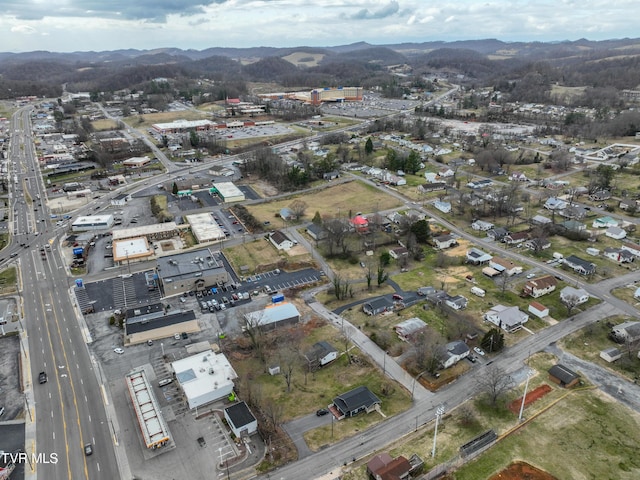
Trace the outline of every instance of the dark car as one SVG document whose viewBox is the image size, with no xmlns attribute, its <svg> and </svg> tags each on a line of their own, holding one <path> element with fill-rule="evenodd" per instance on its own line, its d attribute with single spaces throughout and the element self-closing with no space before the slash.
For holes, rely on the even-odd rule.
<svg viewBox="0 0 640 480">
<path fill-rule="evenodd" d="M 329 413 L 328 409 L 324 408 L 323 408 L 316 410 L 316 415 L 319 416 L 323 416 L 328 414 Z"/>
<path fill-rule="evenodd" d="M 48 379 L 46 372 L 45 373 L 44 371 L 39 373 L 39 383 L 42 384 L 46 383 Z"/>
<path fill-rule="evenodd" d="M 88 456 L 92 455 L 93 451 L 93 448 L 91 443 L 88 443 L 84 445 L 84 452 L 86 456 Z"/>
<path fill-rule="evenodd" d="M 186 332 L 182 332 L 181 337 L 183 338 L 181 339 L 186 339 L 188 338 L 188 334 Z"/>
</svg>

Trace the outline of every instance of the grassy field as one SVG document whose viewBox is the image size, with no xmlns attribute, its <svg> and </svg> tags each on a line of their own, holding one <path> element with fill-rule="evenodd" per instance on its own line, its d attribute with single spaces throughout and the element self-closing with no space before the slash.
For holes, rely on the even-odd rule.
<svg viewBox="0 0 640 480">
<path fill-rule="evenodd" d="M 605 319 L 584 328 L 563 339 L 560 344 L 566 350 L 583 359 L 614 371 L 624 376 L 630 381 L 638 380 L 640 369 L 640 360 L 631 350 L 631 356 L 625 345 L 616 344 L 608 336 L 611 330 L 609 324 L 617 325 L 626 321 L 634 321 L 638 319 L 622 316 L 617 316 Z M 599 356 L 600 351 L 612 347 L 617 347 L 623 354 L 621 358 L 613 363 L 608 363 Z"/>
<path fill-rule="evenodd" d="M 461 467 L 446 478 L 458 480 L 486 480 L 516 460 L 523 460 L 561 479 L 634 479 L 640 476 L 640 461 L 635 453 L 640 434 L 640 416 L 588 386 L 579 390 L 568 391 L 548 382 L 546 372 L 550 366 L 556 363 L 556 358 L 548 353 L 531 356 L 530 365 L 536 372 L 529 382 L 529 391 L 545 384 L 551 386 L 551 392 L 524 409 L 525 423 L 516 431 L 517 416 L 504 407 L 496 409 L 490 408 L 480 398 L 470 401 L 450 412 L 446 412 L 439 426 L 436 456 L 432 459 L 434 417 L 416 416 L 416 431 L 391 444 L 385 449 L 393 458 L 402 455 L 408 458 L 415 453 L 425 461 L 425 471 L 457 457 L 460 446 L 489 429 L 493 429 L 502 438 L 478 458 Z M 344 480 L 367 480 L 365 460 L 345 468 Z M 523 385 L 519 385 L 509 393 L 504 404 L 522 397 Z"/>
<path fill-rule="evenodd" d="M 248 274 L 253 274 L 274 268 L 276 264 L 281 268 L 287 268 L 287 266 L 295 266 L 295 264 L 312 262 L 311 255 L 300 247 L 300 250 L 292 249 L 290 253 L 279 251 L 266 239 L 262 238 L 254 241 L 227 248 L 224 250 L 227 258 L 236 272 L 241 273 L 240 267 L 245 266 L 249 267 Z"/>
<path fill-rule="evenodd" d="M 620 287 L 613 290 L 611 292 L 614 296 L 624 301 L 637 308 L 640 304 L 638 300 L 634 298 L 634 292 L 638 289 L 639 285 L 631 284 L 626 286 Z"/>
<path fill-rule="evenodd" d="M 209 117 L 206 113 L 202 113 L 191 110 L 181 110 L 183 111 L 162 112 L 142 115 L 135 118 L 131 118 L 129 121 L 134 128 L 139 129 L 146 129 L 152 125 L 158 123 L 167 123 L 172 122 L 175 120 L 201 120 Z M 138 121 L 137 118 L 142 119 L 142 123 Z"/>
<path fill-rule="evenodd" d="M 4 294 L 13 292 L 17 291 L 17 284 L 16 286 L 17 278 L 17 271 L 15 267 L 10 267 L 0 272 L 0 291 Z"/>
<path fill-rule="evenodd" d="M 370 213 L 376 211 L 382 211 L 398 207 L 403 204 L 396 199 L 387 195 L 381 194 L 379 190 L 361 182 L 355 181 L 331 186 L 325 189 L 298 197 L 294 196 L 285 199 L 254 205 L 247 205 L 248 210 L 261 222 L 268 221 L 273 222 L 276 214 L 283 208 L 288 206 L 298 198 L 307 204 L 307 210 L 302 222 L 309 222 L 317 210 L 322 215 L 346 217 L 350 212 L 352 216 L 357 212 Z"/>
<path fill-rule="evenodd" d="M 118 122 L 108 119 L 99 119 L 101 120 L 96 120 L 91 123 L 95 132 L 115 130 L 118 129 Z"/>
</svg>

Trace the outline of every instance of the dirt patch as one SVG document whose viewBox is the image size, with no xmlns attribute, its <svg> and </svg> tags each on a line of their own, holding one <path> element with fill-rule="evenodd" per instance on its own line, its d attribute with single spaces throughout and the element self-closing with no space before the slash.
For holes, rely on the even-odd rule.
<svg viewBox="0 0 640 480">
<path fill-rule="evenodd" d="M 458 257 L 465 256 L 467 251 L 470 247 L 470 242 L 465 239 L 458 239 L 458 246 L 441 251 L 449 257 Z"/>
<path fill-rule="evenodd" d="M 533 403 L 544 396 L 552 390 L 551 386 L 545 384 L 527 393 L 525 401 L 525 407 Z M 515 414 L 519 414 L 520 409 L 522 404 L 522 396 L 509 404 L 509 409 Z M 529 478 L 527 477 L 512 477 L 515 478 Z M 513 478 L 511 477 L 503 477 L 506 478 Z"/>
<path fill-rule="evenodd" d="M 515 462 L 497 474 L 489 478 L 489 480 L 558 480 L 557 478 L 525 462 Z"/>
<path fill-rule="evenodd" d="M 457 267 L 448 267 L 446 270 L 438 269 L 438 280 L 443 281 L 447 284 L 455 284 L 465 280 L 468 275 L 472 275 L 472 272 L 465 266 L 459 266 Z M 441 276 L 446 275 L 443 277 Z"/>
</svg>

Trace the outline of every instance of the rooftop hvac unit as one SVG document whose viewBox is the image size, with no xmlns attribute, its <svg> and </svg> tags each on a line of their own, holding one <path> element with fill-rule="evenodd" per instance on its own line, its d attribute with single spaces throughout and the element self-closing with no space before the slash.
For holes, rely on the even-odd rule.
<svg viewBox="0 0 640 480">
<path fill-rule="evenodd" d="M 214 369 L 212 368 L 210 368 L 209 371 L 209 375 L 214 375 L 215 373 Z"/>
</svg>

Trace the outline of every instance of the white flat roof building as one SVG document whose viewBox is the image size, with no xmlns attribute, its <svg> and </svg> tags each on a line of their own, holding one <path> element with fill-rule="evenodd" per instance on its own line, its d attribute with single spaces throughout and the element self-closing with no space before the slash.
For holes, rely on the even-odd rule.
<svg viewBox="0 0 640 480">
<path fill-rule="evenodd" d="M 202 130 L 208 130 L 213 128 L 217 125 L 209 120 L 196 120 L 190 121 L 182 119 L 167 123 L 159 123 L 151 125 L 153 129 L 160 133 L 177 133 L 191 129 Z"/>
<path fill-rule="evenodd" d="M 139 237 L 143 236 L 149 238 L 168 238 L 177 234 L 177 226 L 175 222 L 167 222 L 163 223 L 147 225 L 132 228 L 118 229 L 114 229 L 112 233 L 112 238 L 114 242 L 120 240 Z"/>
<path fill-rule="evenodd" d="M 99 230 L 108 229 L 113 226 L 114 219 L 112 215 L 95 215 L 91 216 L 82 216 L 77 218 L 72 224 L 72 230 L 76 232 L 83 231 Z"/>
<path fill-rule="evenodd" d="M 113 258 L 114 262 L 138 261 L 152 256 L 154 252 L 149 243 L 146 237 L 139 237 L 117 241 L 113 241 Z"/>
<path fill-rule="evenodd" d="M 126 381 L 130 396 L 146 448 L 151 449 L 155 449 L 167 444 L 170 440 L 169 431 L 163 417 L 156 398 L 143 370 L 135 370 L 126 375 Z"/>
<path fill-rule="evenodd" d="M 172 368 L 188 402 L 189 408 L 193 409 L 228 396 L 233 390 L 233 381 L 237 375 L 225 355 L 220 353 L 216 354 L 211 349 L 200 353 L 171 363 Z"/>
<path fill-rule="evenodd" d="M 222 199 L 225 203 L 244 201 L 245 197 L 244 193 L 232 182 L 217 182 L 213 183 L 213 187 L 219 194 Z"/>
<path fill-rule="evenodd" d="M 191 230 L 199 244 L 202 243 L 226 239 L 225 238 L 225 234 L 221 228 L 210 213 L 202 213 L 198 214 L 186 215 L 185 218 L 187 222 L 191 226 Z"/>
</svg>

